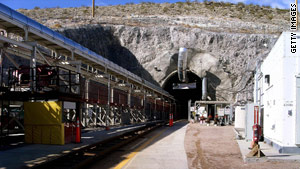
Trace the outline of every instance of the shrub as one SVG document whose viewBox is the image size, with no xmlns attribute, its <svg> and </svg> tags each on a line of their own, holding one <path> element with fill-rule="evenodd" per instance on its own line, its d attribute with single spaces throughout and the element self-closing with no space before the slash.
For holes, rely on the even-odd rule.
<svg viewBox="0 0 300 169">
<path fill-rule="evenodd" d="M 83 11 L 84 14 L 88 14 L 89 12 L 89 10 L 85 9 Z"/>
<path fill-rule="evenodd" d="M 184 2 L 176 2 L 177 6 L 180 8 L 182 8 L 184 4 L 182 3 Z"/>
<path fill-rule="evenodd" d="M 67 15 L 68 14 L 68 10 L 66 9 L 64 9 L 62 13 L 62 14 Z"/>
<path fill-rule="evenodd" d="M 267 15 L 267 17 L 270 21 L 271 20 L 273 19 L 273 15 L 271 13 Z"/>
<path fill-rule="evenodd" d="M 164 7 L 163 10 L 164 13 L 166 13 L 170 10 L 169 9 L 168 7 Z"/>
<path fill-rule="evenodd" d="M 270 5 L 264 5 L 261 7 L 268 8 L 270 9 L 271 8 Z"/>
<path fill-rule="evenodd" d="M 58 23 L 55 24 L 50 27 L 54 28 L 58 29 L 56 28 L 62 28 L 62 25 Z"/>
<path fill-rule="evenodd" d="M 174 8 L 175 6 L 175 4 L 173 2 L 171 5 L 170 3 L 170 8 Z"/>
<path fill-rule="evenodd" d="M 191 4 L 191 0 L 186 0 L 186 2 L 185 0 L 186 4 L 190 5 Z"/>
</svg>

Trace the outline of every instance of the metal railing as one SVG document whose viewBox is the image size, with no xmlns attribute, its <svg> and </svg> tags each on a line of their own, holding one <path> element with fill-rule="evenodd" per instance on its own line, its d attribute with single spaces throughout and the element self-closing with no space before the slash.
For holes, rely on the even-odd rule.
<svg viewBox="0 0 300 169">
<path fill-rule="evenodd" d="M 80 74 L 62 67 L 56 66 L 37 66 L 36 68 L 32 68 L 24 66 L 20 66 L 19 68 L 9 68 L 7 75 L 2 76 L 4 84 L 3 82 L 0 87 L 5 87 L 9 89 L 9 91 L 16 91 L 21 92 L 25 91 L 38 92 L 42 92 L 55 91 L 65 93 L 80 94 Z"/>
</svg>

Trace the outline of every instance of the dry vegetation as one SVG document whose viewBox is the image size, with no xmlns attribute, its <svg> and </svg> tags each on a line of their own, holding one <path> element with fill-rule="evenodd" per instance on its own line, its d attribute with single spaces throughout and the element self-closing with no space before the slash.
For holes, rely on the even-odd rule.
<svg viewBox="0 0 300 169">
<path fill-rule="evenodd" d="M 289 20 L 288 10 L 280 9 L 277 8 L 275 9 L 268 6 L 251 5 L 246 5 L 242 3 L 234 4 L 226 2 L 212 2 L 208 1 L 203 3 L 193 2 L 162 3 L 157 3 L 145 2 L 138 4 L 131 4 L 111 6 L 96 6 L 96 15 L 101 16 L 109 16 L 120 17 L 128 15 L 167 15 L 172 16 L 195 15 L 211 16 L 220 17 L 225 17 L 238 18 L 246 21 L 257 20 L 263 21 L 264 20 L 268 22 L 273 19 L 280 19 Z M 35 7 L 33 10 L 19 9 L 20 12 L 28 16 L 39 19 L 39 17 L 48 16 L 49 18 L 62 19 L 69 18 L 73 18 L 76 16 L 86 16 L 91 15 L 91 7 L 83 7 L 85 6 L 77 8 L 52 8 L 40 9 L 39 7 Z"/>
<path fill-rule="evenodd" d="M 277 25 L 288 24 L 289 18 L 288 10 L 279 9 L 275 9 L 268 6 L 251 5 L 246 5 L 242 3 L 235 4 L 222 2 L 216 2 L 206 1 L 202 3 L 186 1 L 187 2 L 167 3 L 159 3 L 143 2 L 139 4 L 131 4 L 111 6 L 96 6 L 96 17 L 91 19 L 91 7 L 86 7 L 86 6 L 75 8 L 51 8 L 41 9 L 37 7 L 31 10 L 23 9 L 19 9 L 20 12 L 30 17 L 35 19 L 39 22 L 53 28 L 58 28 L 67 26 L 71 23 L 82 24 L 97 24 L 101 23 L 124 24 L 135 26 L 142 26 L 143 21 L 137 23 L 130 18 L 135 17 L 155 16 L 176 17 L 183 17 L 187 16 L 200 17 L 205 17 L 211 20 L 227 18 L 227 20 L 234 19 L 245 22 L 254 22 L 266 24 L 272 24 Z"/>
</svg>

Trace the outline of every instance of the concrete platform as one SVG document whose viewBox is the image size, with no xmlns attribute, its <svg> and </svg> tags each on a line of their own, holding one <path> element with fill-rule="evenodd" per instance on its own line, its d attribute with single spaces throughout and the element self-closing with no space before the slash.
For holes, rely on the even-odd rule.
<svg viewBox="0 0 300 169">
<path fill-rule="evenodd" d="M 131 169 L 164 169 L 168 168 L 175 169 L 188 169 L 188 166 L 186 152 L 184 146 L 184 141 L 186 130 L 188 123 L 187 121 L 181 121 L 174 123 L 174 127 L 164 127 L 160 128 L 147 137 L 144 142 L 131 153 L 126 159 L 119 163 L 116 168 Z"/>
<path fill-rule="evenodd" d="M 266 143 L 262 142 L 259 142 L 259 143 L 261 150 L 265 155 L 265 157 L 258 158 L 254 157 L 250 158 L 245 156 L 251 151 L 249 148 L 251 143 L 249 140 L 248 142 L 244 140 L 237 140 L 244 162 L 248 163 L 255 162 L 275 161 L 296 161 L 300 162 L 300 154 L 284 154 L 280 153 L 274 148 Z"/>
<path fill-rule="evenodd" d="M 144 124 L 142 124 L 133 126 L 133 125 L 122 127 L 113 128 L 107 131 L 102 129 L 95 129 L 86 131 L 82 135 L 82 143 L 78 144 L 73 143 L 64 145 L 51 145 L 31 144 L 27 144 L 21 147 L 4 151 L 0 151 L 0 169 L 4 168 L 7 169 L 26 168 L 40 163 L 50 159 L 51 158 L 56 157 L 62 154 L 70 152 L 72 150 L 98 142 L 115 136 L 123 134 L 125 132 L 144 126 Z"/>
</svg>

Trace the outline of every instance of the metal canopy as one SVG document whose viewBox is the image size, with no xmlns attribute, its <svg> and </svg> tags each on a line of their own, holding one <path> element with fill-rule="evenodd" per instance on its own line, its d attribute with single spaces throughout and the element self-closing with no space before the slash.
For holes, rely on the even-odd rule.
<svg viewBox="0 0 300 169">
<path fill-rule="evenodd" d="M 169 98 L 174 99 L 170 94 L 161 88 L 147 81 L 123 68 L 105 58 L 101 56 L 81 45 L 77 43 L 72 40 L 65 37 L 59 33 L 54 31 L 43 25 L 18 12 L 0 3 L 0 21 L 1 25 L 0 27 L 8 31 L 8 32 L 15 33 L 22 36 L 27 33 L 28 35 L 28 40 L 35 41 L 42 45 L 45 45 L 46 47 L 55 51 L 60 51 L 61 54 L 66 54 L 70 55 L 74 51 L 74 58 L 85 62 L 99 69 L 106 70 L 110 74 L 114 75 L 121 76 L 133 83 L 136 83 L 163 95 Z"/>
<path fill-rule="evenodd" d="M 227 101 L 197 101 L 194 103 L 207 104 L 233 104 L 233 102 Z"/>
</svg>

